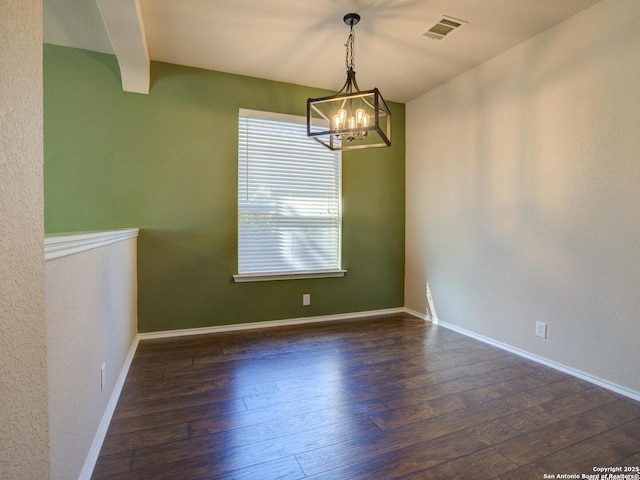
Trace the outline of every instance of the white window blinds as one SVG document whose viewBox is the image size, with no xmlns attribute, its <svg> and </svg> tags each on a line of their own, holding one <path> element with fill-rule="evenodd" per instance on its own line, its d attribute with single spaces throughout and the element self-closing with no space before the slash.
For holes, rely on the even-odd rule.
<svg viewBox="0 0 640 480">
<path fill-rule="evenodd" d="M 340 276 L 345 273 L 340 270 L 341 211 L 340 201 L 341 187 L 341 154 L 325 148 L 306 135 L 306 118 L 240 109 L 239 120 L 238 193 L 238 274 L 235 281 L 260 280 L 305 276 Z"/>
</svg>

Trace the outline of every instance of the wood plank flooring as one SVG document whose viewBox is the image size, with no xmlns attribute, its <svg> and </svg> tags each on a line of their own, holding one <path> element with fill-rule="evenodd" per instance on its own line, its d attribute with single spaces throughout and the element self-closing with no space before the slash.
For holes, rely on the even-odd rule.
<svg viewBox="0 0 640 480">
<path fill-rule="evenodd" d="M 140 342 L 93 475 L 92 479 L 248 479 L 418 479 L 541 480 L 545 474 L 593 474 L 593 467 L 640 465 L 640 403 L 416 318 L 402 314 L 357 320 L 146 341 Z"/>
</svg>

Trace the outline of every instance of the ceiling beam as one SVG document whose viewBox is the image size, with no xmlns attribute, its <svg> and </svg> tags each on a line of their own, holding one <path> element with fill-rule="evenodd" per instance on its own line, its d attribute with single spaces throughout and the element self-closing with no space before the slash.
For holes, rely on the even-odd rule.
<svg viewBox="0 0 640 480">
<path fill-rule="evenodd" d="M 96 0 L 117 58 L 120 68 L 123 91 L 148 94 L 150 86 L 150 61 L 144 27 L 139 0 Z"/>
</svg>

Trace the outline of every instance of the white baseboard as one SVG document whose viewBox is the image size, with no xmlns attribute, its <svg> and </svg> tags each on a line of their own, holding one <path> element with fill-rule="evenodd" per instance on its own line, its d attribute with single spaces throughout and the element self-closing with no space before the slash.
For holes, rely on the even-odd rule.
<svg viewBox="0 0 640 480">
<path fill-rule="evenodd" d="M 404 312 L 406 313 L 432 323 L 437 324 L 437 320 L 432 319 L 428 314 L 419 312 L 405 307 Z"/>
<path fill-rule="evenodd" d="M 635 391 L 610 382 L 581 371 L 544 358 L 490 338 L 478 334 L 460 327 L 444 322 L 439 321 L 438 325 L 482 342 L 536 362 L 568 374 L 599 386 L 635 400 L 640 401 L 640 392 Z"/>
<path fill-rule="evenodd" d="M 362 318 L 367 317 L 384 315 L 402 313 L 409 313 L 402 307 L 388 309 L 321 316 L 307 317 L 280 320 L 256 322 L 196 328 L 142 333 L 138 334 L 138 339 L 142 340 L 174 337 L 216 333 L 253 329 L 258 329 L 314 323 Z"/>
<path fill-rule="evenodd" d="M 97 431 L 95 435 L 78 480 L 90 480 L 106 435 L 123 387 L 136 350 L 139 342 L 137 335 L 131 345 L 124 362 L 123 366 L 117 379 Z"/>
</svg>

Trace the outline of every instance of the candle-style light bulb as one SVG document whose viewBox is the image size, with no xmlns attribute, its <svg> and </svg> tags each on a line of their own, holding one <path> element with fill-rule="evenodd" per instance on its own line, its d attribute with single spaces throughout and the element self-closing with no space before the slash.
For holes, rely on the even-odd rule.
<svg viewBox="0 0 640 480">
<path fill-rule="evenodd" d="M 335 115 L 333 118 L 333 129 L 335 130 L 339 130 L 341 127 L 341 120 L 340 115 Z"/>
</svg>

